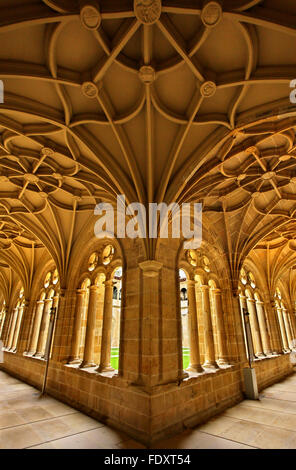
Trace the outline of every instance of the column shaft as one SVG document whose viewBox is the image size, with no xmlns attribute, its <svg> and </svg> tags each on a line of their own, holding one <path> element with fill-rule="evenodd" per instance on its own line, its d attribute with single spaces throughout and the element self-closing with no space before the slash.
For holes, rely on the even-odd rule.
<svg viewBox="0 0 296 470">
<path fill-rule="evenodd" d="M 101 351 L 100 364 L 97 370 L 100 372 L 110 371 L 114 370 L 111 366 L 111 342 L 112 320 L 112 314 L 113 292 L 113 280 L 109 280 L 105 282 L 104 310 L 103 317 L 102 336 L 101 347 Z"/>
<path fill-rule="evenodd" d="M 215 359 L 215 355 L 214 340 L 212 323 L 210 303 L 209 290 L 209 286 L 204 285 L 200 286 L 202 294 L 202 308 L 204 323 L 205 357 L 205 361 L 203 367 L 218 368 L 218 366 Z"/>
<path fill-rule="evenodd" d="M 188 309 L 189 337 L 190 345 L 190 364 L 187 370 L 194 372 L 203 372 L 200 361 L 199 338 L 198 330 L 197 313 L 196 305 L 195 286 L 195 282 L 192 280 L 188 280 L 187 283 Z"/>
<path fill-rule="evenodd" d="M 283 313 L 283 317 L 286 330 L 287 337 L 289 349 L 290 347 L 292 350 L 293 344 L 293 337 L 289 320 L 289 314 L 286 308 L 284 308 L 282 309 Z"/>
<path fill-rule="evenodd" d="M 81 362 L 79 354 L 81 334 L 81 330 L 83 311 L 84 303 L 87 293 L 86 289 L 77 289 L 76 296 L 76 302 L 75 317 L 72 342 L 71 355 L 69 359 L 69 363 L 77 363 Z"/>
<path fill-rule="evenodd" d="M 222 305 L 221 290 L 219 289 L 212 289 L 213 297 L 213 303 L 215 311 L 217 326 L 218 353 L 218 364 L 227 364 L 227 356 L 226 337 L 225 326 L 224 322 Z"/>
<path fill-rule="evenodd" d="M 44 307 L 44 302 L 43 300 L 39 300 L 38 302 L 37 300 L 37 305 L 35 314 L 33 322 L 33 326 L 32 333 L 28 349 L 28 354 L 32 355 L 36 353 L 39 333 L 41 320 Z"/>
<path fill-rule="evenodd" d="M 255 351 L 255 355 L 258 357 L 264 357 L 265 355 L 263 351 L 262 341 L 261 336 L 257 314 L 255 304 L 255 300 L 253 299 L 247 298 L 248 312 L 249 310 L 250 318 L 251 332 L 252 334 Z"/>
<path fill-rule="evenodd" d="M 11 349 L 13 342 L 13 340 L 15 329 L 18 313 L 18 307 L 16 307 L 13 311 L 12 321 L 11 322 L 10 327 L 7 344 L 7 348 L 8 350 Z"/>
<path fill-rule="evenodd" d="M 46 341 L 47 327 L 49 319 L 49 313 L 52 303 L 52 299 L 45 299 L 44 304 L 44 308 L 42 313 L 42 317 L 40 325 L 39 333 L 36 351 L 35 356 L 42 357 L 44 353 L 44 349 Z"/>
<path fill-rule="evenodd" d="M 85 340 L 84 353 L 83 360 L 80 367 L 92 367 L 96 365 L 94 361 L 94 351 L 95 331 L 96 317 L 97 305 L 98 291 L 99 287 L 95 285 L 91 285 L 89 289 L 90 290 L 89 301 L 89 305 L 87 318 L 86 333 Z"/>
<path fill-rule="evenodd" d="M 282 336 L 283 348 L 284 352 L 288 352 L 289 351 L 289 347 L 288 340 L 285 327 L 284 321 L 282 308 L 278 307 L 277 310 L 279 320 L 281 335 Z"/>
<path fill-rule="evenodd" d="M 24 306 L 20 306 L 18 310 L 18 314 L 16 323 L 15 330 L 12 343 L 12 350 L 16 352 L 18 340 L 21 324 L 22 319 L 24 310 Z"/>
<path fill-rule="evenodd" d="M 266 318 L 265 316 L 264 305 L 262 301 L 257 300 L 256 303 L 256 309 L 258 317 L 260 331 L 262 339 L 263 349 L 264 353 L 267 354 L 272 354 L 271 345 L 270 339 L 267 327 Z"/>
</svg>

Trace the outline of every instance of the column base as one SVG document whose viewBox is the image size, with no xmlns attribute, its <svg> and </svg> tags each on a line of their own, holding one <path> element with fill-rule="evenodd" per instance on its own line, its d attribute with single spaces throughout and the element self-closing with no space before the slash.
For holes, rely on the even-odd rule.
<svg viewBox="0 0 296 470">
<path fill-rule="evenodd" d="M 85 368 L 96 367 L 97 365 L 97 364 L 89 362 L 82 361 L 79 367 L 80 368 Z"/>
<path fill-rule="evenodd" d="M 38 358 L 42 358 L 42 353 L 38 352 L 37 352 L 35 353 L 34 353 L 32 357 Z"/>
<path fill-rule="evenodd" d="M 100 373 L 107 372 L 112 372 L 116 370 L 110 365 L 105 366 L 103 365 L 99 365 L 101 366 L 97 367 L 96 372 Z"/>
<path fill-rule="evenodd" d="M 218 365 L 215 361 L 211 362 L 213 361 L 207 361 L 201 366 L 204 368 L 215 369 L 219 369 L 219 367 Z"/>
<path fill-rule="evenodd" d="M 69 358 L 68 362 L 66 363 L 70 364 L 74 364 L 72 365 L 77 364 L 83 363 L 81 362 L 83 361 L 79 358 Z"/>
<path fill-rule="evenodd" d="M 218 366 L 223 365 L 229 365 L 229 363 L 226 359 L 222 358 L 220 360 L 219 358 L 217 362 Z"/>
<path fill-rule="evenodd" d="M 266 356 L 266 354 L 262 352 L 258 353 L 255 353 L 255 357 L 258 358 L 265 358 Z"/>
<path fill-rule="evenodd" d="M 192 365 L 190 364 L 188 368 L 184 371 L 199 373 L 205 372 L 204 371 L 203 367 L 199 364 L 192 364 Z"/>
</svg>

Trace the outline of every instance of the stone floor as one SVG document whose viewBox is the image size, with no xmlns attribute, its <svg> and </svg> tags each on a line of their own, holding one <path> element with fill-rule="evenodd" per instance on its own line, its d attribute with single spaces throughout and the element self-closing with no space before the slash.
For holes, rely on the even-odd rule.
<svg viewBox="0 0 296 470">
<path fill-rule="evenodd" d="M 32 387 L 0 371 L 0 449 L 38 448 L 49 449 L 77 448 L 102 449 L 134 449 L 143 447 L 124 434 L 110 428 L 66 405 L 48 396 L 41 398 L 39 392 Z M 188 430 L 177 436 L 157 443 L 154 448 L 174 449 L 179 448 L 213 449 L 220 448 L 227 449 L 250 448 L 283 448 L 296 448 L 296 373 L 283 381 L 264 390 L 259 401 L 246 400 L 193 430 Z"/>
</svg>

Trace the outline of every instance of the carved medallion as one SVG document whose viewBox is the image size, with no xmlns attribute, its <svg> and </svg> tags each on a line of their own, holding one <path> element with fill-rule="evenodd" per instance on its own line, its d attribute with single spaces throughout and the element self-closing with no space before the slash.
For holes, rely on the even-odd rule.
<svg viewBox="0 0 296 470">
<path fill-rule="evenodd" d="M 99 92 L 99 88 L 95 83 L 91 82 L 84 82 L 81 87 L 83 95 L 86 97 L 90 99 L 93 99 L 97 97 Z"/>
<path fill-rule="evenodd" d="M 202 83 L 200 87 L 200 91 L 201 95 L 205 98 L 209 98 L 213 96 L 215 94 L 216 90 L 216 84 L 212 81 L 207 81 L 203 83 Z"/>
<path fill-rule="evenodd" d="M 83 25 L 86 29 L 90 30 L 94 30 L 98 29 L 101 23 L 101 17 L 98 5 L 94 2 L 90 2 L 85 5 L 82 8 L 80 12 L 80 18 Z"/>
<path fill-rule="evenodd" d="M 138 20 L 145 24 L 152 24 L 156 22 L 160 18 L 161 12 L 161 0 L 134 0 L 134 8 L 135 14 Z"/>
<path fill-rule="evenodd" d="M 222 17 L 222 9 L 219 3 L 215 1 L 210 1 L 210 2 L 206 4 L 202 10 L 201 15 L 201 19 L 203 23 L 206 27 L 214 27 L 218 24 Z"/>
<path fill-rule="evenodd" d="M 139 71 L 139 76 L 143 83 L 148 84 L 152 83 L 155 79 L 155 71 L 153 67 L 149 66 L 142 66 Z"/>
</svg>

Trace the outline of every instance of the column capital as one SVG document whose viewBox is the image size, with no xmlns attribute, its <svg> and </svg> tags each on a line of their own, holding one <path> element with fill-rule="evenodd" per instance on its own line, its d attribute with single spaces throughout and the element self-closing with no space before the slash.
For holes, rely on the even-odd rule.
<svg viewBox="0 0 296 470">
<path fill-rule="evenodd" d="M 76 294 L 83 294 L 87 292 L 87 289 L 78 288 L 77 290 L 76 288 Z"/>
<path fill-rule="evenodd" d="M 202 290 L 207 291 L 211 288 L 207 285 L 200 285 L 199 288 Z"/>
<path fill-rule="evenodd" d="M 255 299 L 249 298 L 247 297 L 246 299 L 247 301 L 252 303 L 255 304 Z"/>
<path fill-rule="evenodd" d="M 157 261 L 153 260 L 149 260 L 139 263 L 139 267 L 142 269 L 143 273 L 144 276 L 149 277 L 156 277 L 163 266 L 163 264 Z"/>
<path fill-rule="evenodd" d="M 255 299 L 257 300 L 255 300 L 256 304 L 262 305 L 265 303 L 263 301 L 259 300 Z"/>
<path fill-rule="evenodd" d="M 106 286 L 104 287 L 112 287 L 117 283 L 112 279 L 107 279 L 109 280 L 106 280 L 102 283 Z"/>
<path fill-rule="evenodd" d="M 222 294 L 222 290 L 219 288 L 214 288 L 210 290 L 215 294 L 221 295 Z"/>
<path fill-rule="evenodd" d="M 91 291 L 95 291 L 95 292 L 99 290 L 100 286 L 96 285 L 92 285 L 90 286 L 89 287 L 90 292 Z"/>
<path fill-rule="evenodd" d="M 35 303 L 40 304 L 44 304 L 45 302 L 44 298 L 43 300 L 37 300 L 37 302 Z"/>
</svg>

